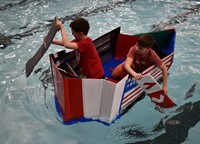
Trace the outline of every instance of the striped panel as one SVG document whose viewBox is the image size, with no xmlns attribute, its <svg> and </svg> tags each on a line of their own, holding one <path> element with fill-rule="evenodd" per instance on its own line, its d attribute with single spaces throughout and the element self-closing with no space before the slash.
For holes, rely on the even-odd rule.
<svg viewBox="0 0 200 144">
<path fill-rule="evenodd" d="M 67 78 L 65 79 L 64 80 L 64 96 L 65 94 L 64 100 L 66 105 L 65 106 L 64 117 L 64 121 L 68 121 L 72 119 L 76 119 L 81 118 L 84 116 L 83 113 L 83 107 L 82 90 L 82 79 L 76 78 Z"/>
<path fill-rule="evenodd" d="M 101 102 L 102 89 L 103 85 L 103 78 L 102 80 L 96 79 L 82 79 L 82 83 L 83 97 L 84 116 L 86 118 L 99 118 Z"/>
<path fill-rule="evenodd" d="M 158 68 L 154 65 L 151 66 L 142 72 L 143 75 L 145 75 L 145 74 L 154 72 L 156 69 L 160 69 Z M 173 61 L 173 57 L 174 53 L 172 53 L 166 57 L 163 58 L 162 61 L 164 64 L 169 61 L 172 62 Z M 169 67 L 168 68 L 169 70 Z"/>
<path fill-rule="evenodd" d="M 110 122 L 110 116 L 113 104 L 113 101 L 115 92 L 116 84 L 112 82 L 104 80 L 103 85 L 102 97 L 100 98 L 102 98 L 101 101 L 100 116 L 100 120 L 107 122 Z"/>
<path fill-rule="evenodd" d="M 115 119 L 115 117 L 119 114 L 120 106 L 122 99 L 124 89 L 125 83 L 128 77 L 128 75 L 121 80 L 121 81 L 116 84 L 116 88 L 115 89 L 113 101 L 112 106 L 111 113 L 109 118 L 110 122 L 114 119 Z"/>
<path fill-rule="evenodd" d="M 132 89 L 131 93 L 128 94 L 128 92 L 126 93 L 124 93 L 124 98 L 122 102 L 122 107 L 121 105 L 122 109 L 123 109 L 127 107 L 128 105 L 134 101 L 144 92 L 142 88 L 138 86 L 137 86 L 133 89 Z"/>
<path fill-rule="evenodd" d="M 63 117 L 64 117 L 65 109 L 64 93 L 64 85 L 63 81 L 64 81 L 62 76 L 57 68 L 57 67 L 53 61 L 52 57 L 50 57 L 52 72 L 54 77 L 53 78 L 55 93 L 55 94 L 57 98 L 59 107 Z"/>
</svg>

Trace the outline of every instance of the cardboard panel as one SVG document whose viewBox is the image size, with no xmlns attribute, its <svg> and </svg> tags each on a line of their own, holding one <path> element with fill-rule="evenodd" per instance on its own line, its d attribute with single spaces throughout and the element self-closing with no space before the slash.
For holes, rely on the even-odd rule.
<svg viewBox="0 0 200 144">
<path fill-rule="evenodd" d="M 115 89 L 113 103 L 112 102 L 112 107 L 109 119 L 110 121 L 111 122 L 114 118 L 115 120 L 115 117 L 119 114 L 120 110 L 120 106 L 122 101 L 124 89 L 126 80 L 127 80 L 128 76 L 127 74 L 127 76 L 123 78 L 120 82 L 118 82 Z"/>
<path fill-rule="evenodd" d="M 117 46 L 115 54 L 116 59 L 117 58 L 126 58 L 127 54 L 128 54 L 130 48 L 134 45 L 135 45 L 138 39 L 138 36 L 132 36 L 124 34 L 119 34 L 118 37 Z"/>
<path fill-rule="evenodd" d="M 101 103 L 100 113 L 100 117 L 99 119 L 106 122 L 110 122 L 110 116 L 113 104 L 114 95 L 116 86 L 116 84 L 112 82 L 104 80 L 103 83 L 103 87 Z"/>
<path fill-rule="evenodd" d="M 133 102 L 142 94 L 143 90 L 136 82 L 134 78 L 130 77 L 132 78 L 128 78 L 126 81 L 123 94 L 123 98 L 122 102 L 121 109 L 125 109 L 129 104 Z"/>
<path fill-rule="evenodd" d="M 65 102 L 66 106 L 65 104 L 64 120 L 67 121 L 69 121 L 71 119 L 75 119 L 82 118 L 83 116 L 83 106 L 82 89 L 82 79 L 76 78 L 67 78 L 65 79 L 64 80 L 64 86 Z"/>
<path fill-rule="evenodd" d="M 103 79 L 82 79 L 82 83 L 83 97 L 84 117 L 89 118 L 99 118 L 100 108 L 101 103 L 101 99 L 103 83 Z"/>
<path fill-rule="evenodd" d="M 59 106 L 59 108 L 60 108 L 62 115 L 65 110 L 65 106 L 64 95 L 64 86 L 63 81 L 64 81 L 62 76 L 57 68 L 57 67 L 54 62 L 52 58 L 53 57 L 50 57 L 51 65 L 51 67 L 53 75 L 53 80 L 54 84 L 55 94 L 57 98 Z"/>
</svg>

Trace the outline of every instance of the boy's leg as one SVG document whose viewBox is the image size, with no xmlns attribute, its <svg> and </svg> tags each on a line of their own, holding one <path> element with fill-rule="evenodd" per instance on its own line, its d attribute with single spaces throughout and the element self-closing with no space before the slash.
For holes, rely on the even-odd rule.
<svg viewBox="0 0 200 144">
<path fill-rule="evenodd" d="M 124 68 L 124 64 L 122 64 L 124 63 L 120 64 L 116 67 L 115 68 L 112 72 L 111 76 L 113 77 L 111 78 L 118 79 L 122 79 L 123 78 L 128 74 Z"/>
</svg>

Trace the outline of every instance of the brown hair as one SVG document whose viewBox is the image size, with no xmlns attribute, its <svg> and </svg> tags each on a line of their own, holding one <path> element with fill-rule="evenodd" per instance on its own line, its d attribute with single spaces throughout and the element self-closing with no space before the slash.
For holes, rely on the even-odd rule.
<svg viewBox="0 0 200 144">
<path fill-rule="evenodd" d="M 153 46 L 155 42 L 154 37 L 153 39 L 152 35 L 148 34 L 144 34 L 140 36 L 138 40 L 138 45 L 145 48 L 148 48 Z"/>
<path fill-rule="evenodd" d="M 88 34 L 89 28 L 90 28 L 89 23 L 86 19 L 82 18 L 76 18 L 75 20 L 71 22 L 69 26 L 73 29 L 72 30 L 76 32 L 77 34 L 77 32 L 81 32 L 86 35 Z"/>
</svg>

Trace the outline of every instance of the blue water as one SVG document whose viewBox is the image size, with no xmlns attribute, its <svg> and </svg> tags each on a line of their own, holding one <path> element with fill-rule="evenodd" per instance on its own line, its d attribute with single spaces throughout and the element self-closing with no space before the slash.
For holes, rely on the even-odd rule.
<svg viewBox="0 0 200 144">
<path fill-rule="evenodd" d="M 178 144 L 199 143 L 200 127 L 200 82 L 199 80 L 200 74 L 200 2 L 191 0 L 169 0 L 165 1 L 161 0 L 100 0 L 78 0 L 74 1 L 58 0 L 18 0 L 14 1 L 8 0 L 0 0 L 0 87 L 0 144 L 53 144 L 57 143 L 62 144 L 122 144 L 129 143 Z M 170 28 L 176 28 L 177 34 L 174 62 L 169 72 L 168 87 L 170 97 L 177 103 L 177 107 L 165 110 L 161 113 L 156 110 L 154 105 L 147 96 L 133 106 L 119 119 L 109 126 L 96 122 L 86 122 L 69 125 L 63 125 L 56 111 L 54 101 L 54 89 L 52 83 L 51 73 L 49 69 L 50 66 L 48 54 L 64 49 L 61 47 L 51 46 L 47 52 L 34 69 L 36 71 L 28 78 L 25 77 L 25 65 L 29 58 L 32 57 L 39 48 L 43 40 L 43 36 L 48 33 L 49 25 L 56 14 L 66 22 L 64 24 L 71 39 L 72 37 L 69 27 L 70 19 L 78 15 L 88 19 L 91 26 L 89 36 L 94 39 L 116 27 L 121 26 L 121 32 L 129 34 L 133 34 L 152 31 L 157 29 Z M 60 38 L 59 33 L 56 38 Z"/>
</svg>

